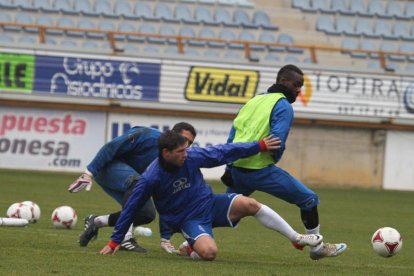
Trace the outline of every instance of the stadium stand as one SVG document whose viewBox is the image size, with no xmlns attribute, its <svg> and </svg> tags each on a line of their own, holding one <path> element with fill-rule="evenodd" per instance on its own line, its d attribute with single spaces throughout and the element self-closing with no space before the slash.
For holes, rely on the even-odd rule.
<svg viewBox="0 0 414 276">
<path fill-rule="evenodd" d="M 273 2 L 258 0 L 254 1 L 238 0 L 164 0 L 142 1 L 116 0 L 0 0 L 1 44 L 20 44 L 26 48 L 29 42 L 18 38 L 27 36 L 32 38 L 37 47 L 42 47 L 43 43 L 69 48 L 73 45 L 80 51 L 85 46 L 88 52 L 94 43 L 100 48 L 106 49 L 115 46 L 112 50 L 132 54 L 135 47 L 138 53 L 162 53 L 176 46 L 176 53 L 193 56 L 215 56 L 217 52 L 221 58 L 229 57 L 234 60 L 235 53 L 242 55 L 238 62 L 269 60 L 284 60 L 285 56 L 305 63 L 342 64 L 346 66 L 364 66 L 371 69 L 370 59 L 379 59 L 380 64 L 385 68 L 385 63 L 392 62 L 402 66 L 393 66 L 404 71 L 413 60 L 413 47 L 408 46 L 414 39 L 414 3 L 410 1 L 396 0 L 391 1 L 379 0 L 288 0 Z M 393 53 L 383 54 L 377 51 L 388 51 Z M 274 51 L 282 54 L 274 58 Z M 88 39 L 92 43 L 83 43 Z"/>
</svg>

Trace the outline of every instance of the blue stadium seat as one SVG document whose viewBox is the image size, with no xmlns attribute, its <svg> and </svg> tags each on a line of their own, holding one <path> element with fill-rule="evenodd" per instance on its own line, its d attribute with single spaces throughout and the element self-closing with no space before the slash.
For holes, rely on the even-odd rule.
<svg viewBox="0 0 414 276">
<path fill-rule="evenodd" d="M 308 12 L 315 12 L 311 5 L 310 0 L 293 0 L 292 2 L 292 6 L 293 8 L 297 8 L 303 11 Z"/>
<path fill-rule="evenodd" d="M 0 8 L 3 9 L 13 9 L 17 7 L 13 4 L 12 0 L 0 0 Z"/>
<path fill-rule="evenodd" d="M 69 39 L 65 38 L 67 39 L 63 39 L 60 41 L 60 45 L 64 47 L 68 47 L 72 48 L 77 47 L 77 42 L 75 40 Z"/>
<path fill-rule="evenodd" d="M 38 16 L 36 19 L 36 24 L 48 27 L 52 27 L 56 26 L 56 25 L 53 18 L 49 16 L 44 14 L 45 15 Z M 46 33 L 48 34 L 61 35 L 63 34 L 63 30 L 59 30 L 46 28 Z"/>
<path fill-rule="evenodd" d="M 150 54 L 158 54 L 160 51 L 158 47 L 149 46 L 148 44 L 148 46 L 144 46 L 143 50 L 142 48 L 143 52 Z"/>
<path fill-rule="evenodd" d="M 383 18 L 390 18 L 391 16 L 386 13 L 385 8 L 385 7 L 380 0 L 369 0 L 367 8 L 367 12 L 371 15 L 373 16 L 377 16 Z"/>
<path fill-rule="evenodd" d="M 0 43 L 14 43 L 14 36 L 9 34 L 1 33 L 0 34 Z"/>
<path fill-rule="evenodd" d="M 103 31 L 113 32 L 117 29 L 115 25 L 112 21 L 106 20 L 100 20 L 99 23 L 98 28 Z M 105 37 L 105 34 L 104 35 Z"/>
<path fill-rule="evenodd" d="M 161 25 L 159 29 L 159 34 L 162 35 L 176 36 L 177 34 L 177 30 L 173 27 L 170 25 Z M 177 42 L 176 38 L 166 38 L 166 42 L 169 44 L 177 44 Z"/>
<path fill-rule="evenodd" d="M 273 54 L 269 53 L 270 54 L 265 55 L 263 59 L 263 60 L 268 62 L 275 63 L 280 62 L 280 58 L 277 56 Z"/>
<path fill-rule="evenodd" d="M 393 62 L 387 62 L 386 67 L 388 71 L 399 72 L 400 70 L 400 64 Z"/>
<path fill-rule="evenodd" d="M 253 24 L 260 27 L 265 30 L 270 30 L 275 31 L 279 29 L 278 26 L 272 24 L 269 17 L 265 12 L 261 11 L 256 11 L 253 16 Z"/>
<path fill-rule="evenodd" d="M 367 62 L 367 68 L 377 71 L 381 70 L 382 71 L 381 65 L 379 61 L 371 61 Z"/>
<path fill-rule="evenodd" d="M 118 31 L 121 32 L 136 32 L 136 30 L 134 26 L 130 23 L 129 22 L 121 21 L 118 26 Z M 114 34 L 114 38 L 117 40 L 124 40 L 126 37 L 126 35 L 124 34 Z"/>
<path fill-rule="evenodd" d="M 406 56 L 407 60 L 411 62 L 414 62 L 414 47 L 413 43 L 400 43 L 399 47 L 399 51 L 406 54 L 410 54 L 410 56 Z"/>
<path fill-rule="evenodd" d="M 316 26 L 316 30 L 321 31 L 322 31 L 327 34 L 332 35 L 340 35 L 341 33 L 336 30 L 334 22 L 332 17 L 325 15 L 321 15 L 317 17 Z"/>
<path fill-rule="evenodd" d="M 143 2 L 137 2 L 135 5 L 134 11 L 134 15 L 139 18 L 143 19 L 147 21 L 160 21 L 160 18 L 155 17 L 151 8 L 147 3 Z"/>
<path fill-rule="evenodd" d="M 182 26 L 179 32 L 180 36 L 194 38 L 192 37 L 197 37 L 193 28 L 189 26 Z M 187 38 L 187 39 L 182 40 L 187 44 L 193 46 L 204 46 L 206 42 Z"/>
<path fill-rule="evenodd" d="M 237 38 L 234 32 L 229 29 L 222 29 L 219 34 L 219 38 L 225 40 L 237 40 Z M 232 49 L 243 49 L 243 44 L 234 42 L 227 42 L 227 46 Z"/>
<path fill-rule="evenodd" d="M 144 24 L 146 23 L 142 24 L 138 27 L 138 32 L 146 34 L 156 34 L 157 32 L 157 31 L 154 24 Z M 163 43 L 158 41 L 159 38 L 155 37 L 150 37 L 143 35 L 145 36 L 133 36 L 135 37 L 131 40 L 142 42 L 144 42 L 146 39 L 148 42 L 155 43 Z"/>
<path fill-rule="evenodd" d="M 239 35 L 239 40 L 244 41 L 252 42 L 256 42 L 257 40 L 254 34 L 255 33 L 250 32 L 246 30 L 242 30 Z M 251 50 L 256 51 L 264 51 L 266 47 L 266 46 L 258 44 L 250 43 L 249 45 Z"/>
<path fill-rule="evenodd" d="M 184 51 L 184 55 L 187 56 L 192 57 L 201 55 L 200 54 L 196 49 L 190 48 L 187 47 Z"/>
<path fill-rule="evenodd" d="M 298 57 L 290 55 L 286 55 L 284 58 L 284 63 L 296 64 L 301 62 L 300 61 Z"/>
<path fill-rule="evenodd" d="M 351 14 L 365 16 L 370 16 L 370 15 L 367 11 L 364 1 L 358 0 L 351 0 L 349 6 L 349 11 Z"/>
<path fill-rule="evenodd" d="M 405 5 L 404 14 L 406 18 L 410 18 L 413 19 L 414 17 L 414 2 L 410 1 L 407 1 Z"/>
<path fill-rule="evenodd" d="M 389 17 L 393 17 L 399 19 L 411 19 L 405 15 L 401 3 L 398 1 L 387 1 L 386 12 Z"/>
<path fill-rule="evenodd" d="M 350 12 L 348 8 L 347 1 L 341 0 L 331 0 L 331 2 L 330 9 L 335 12 L 337 12 L 341 14 L 350 14 Z"/>
<path fill-rule="evenodd" d="M 200 22 L 194 19 L 192 13 L 188 7 L 188 6 L 182 4 L 178 4 L 175 8 L 175 17 L 179 20 L 187 24 L 199 24 Z"/>
<path fill-rule="evenodd" d="M 131 6 L 128 1 L 123 0 L 119 0 L 115 3 L 114 14 L 116 14 L 118 16 L 130 19 L 138 19 L 138 16 L 135 15 Z"/>
<path fill-rule="evenodd" d="M 24 24 L 34 24 L 34 20 L 31 15 L 32 14 L 27 13 L 23 14 L 24 13 L 17 13 L 15 17 L 15 23 Z M 23 29 L 28 32 L 38 32 L 38 29 L 36 28 L 28 27 L 24 27 Z M 19 27 L 21 31 L 22 28 Z"/>
<path fill-rule="evenodd" d="M 373 51 L 378 51 L 378 45 L 372 41 L 371 40 L 363 39 L 360 43 L 360 47 L 362 50 Z M 369 56 L 371 58 L 377 58 L 379 57 L 377 53 L 368 53 L 364 55 L 367 56 Z M 358 53 L 361 54 L 363 53 Z"/>
<path fill-rule="evenodd" d="M 277 43 L 277 39 L 275 37 L 272 32 L 264 32 L 260 34 L 259 39 L 260 42 L 269 43 Z M 279 46 L 274 46 L 268 45 L 267 47 L 269 51 L 284 51 L 285 49 L 285 47 Z"/>
<path fill-rule="evenodd" d="M 236 9 L 233 13 L 233 22 L 237 24 L 238 25 L 240 25 L 245 28 L 250 28 L 254 29 L 259 28 L 259 26 L 252 23 L 251 22 L 249 16 L 245 11 L 240 9 Z"/>
<path fill-rule="evenodd" d="M 79 13 L 90 16 L 99 16 L 99 14 L 94 11 L 93 11 L 91 3 L 90 4 L 89 0 L 75 0 L 74 5 L 74 10 Z"/>
<path fill-rule="evenodd" d="M 294 43 L 294 40 L 292 36 L 286 33 L 282 33 L 278 36 L 278 40 L 276 40 L 280 43 L 291 45 L 295 44 Z M 287 46 L 285 49 L 289 52 L 298 53 L 302 53 L 305 51 L 301 48 L 299 48 Z"/>
<path fill-rule="evenodd" d="M 70 0 L 55 0 L 54 5 L 55 10 L 59 11 L 65 14 L 77 14 L 77 13 L 74 9 L 72 4 Z"/>
<path fill-rule="evenodd" d="M 215 20 L 223 25 L 223 26 L 228 27 L 236 27 L 238 26 L 234 21 L 233 23 L 231 15 L 229 11 L 223 8 L 217 7 L 215 11 Z"/>
<path fill-rule="evenodd" d="M 14 5 L 18 7 L 23 10 L 32 11 L 37 11 L 37 8 L 34 7 L 32 1 L 30 0 L 14 0 Z"/>
<path fill-rule="evenodd" d="M 215 58 L 219 58 L 220 56 L 220 51 L 213 49 L 206 49 L 203 53 L 204 56 L 206 57 Z"/>
<path fill-rule="evenodd" d="M 75 28 L 76 26 L 74 22 L 71 18 L 64 17 L 60 17 L 57 21 L 57 26 L 61 27 L 70 28 Z M 68 32 L 66 31 L 65 31 L 66 33 Z"/>
<path fill-rule="evenodd" d="M 55 12 L 59 11 L 48 1 L 50 0 L 33 0 L 33 7 L 37 9 L 42 11 L 43 12 Z"/>
<path fill-rule="evenodd" d="M 328 0 L 312 0 L 311 3 L 312 8 L 316 11 L 319 11 L 325 13 L 334 13 L 331 8 L 328 2 Z"/>
<path fill-rule="evenodd" d="M 34 45 L 32 44 L 37 44 L 37 40 L 32 37 L 27 35 L 24 35 L 20 37 L 19 36 L 18 43 L 25 44 Z"/>
<path fill-rule="evenodd" d="M 14 23 L 14 21 L 9 13 L 3 12 L 0 9 L 0 22 L 9 23 Z M 11 31 L 21 31 L 22 29 L 22 27 L 8 25 L 4 25 L 3 28 L 4 30 Z"/>
<path fill-rule="evenodd" d="M 57 44 L 55 39 L 48 37 L 46 37 L 45 40 L 45 44 L 48 45 L 55 45 Z"/>
<path fill-rule="evenodd" d="M 86 18 L 80 18 L 78 22 L 78 28 L 83 29 L 97 29 L 97 28 L 96 24 L 92 21 Z M 96 32 L 91 31 L 87 32 L 80 32 L 80 34 L 79 35 L 77 31 L 71 31 L 69 34 L 73 36 L 86 36 L 90 38 L 103 38 L 104 36 L 104 34 Z"/>
<path fill-rule="evenodd" d="M 355 36 L 358 35 L 355 31 L 353 24 L 350 18 L 348 17 L 347 17 L 340 16 L 336 17 L 336 28 L 337 32 L 347 35 L 351 36 Z"/>
<path fill-rule="evenodd" d="M 155 7 L 155 11 L 154 13 L 156 18 L 158 18 L 166 22 L 178 23 L 180 20 L 174 17 L 173 11 L 172 10 L 170 6 L 164 3 L 157 3 Z"/>
<path fill-rule="evenodd" d="M 124 52 L 127 53 L 135 53 L 139 52 L 139 48 L 136 46 L 132 44 L 127 44 L 125 45 L 124 46 Z"/>
<path fill-rule="evenodd" d="M 240 52 L 232 51 L 226 51 L 223 56 L 224 59 L 229 60 L 239 61 L 244 59 L 244 58 Z"/>
<path fill-rule="evenodd" d="M 118 17 L 118 15 L 114 13 L 114 11 L 111 4 L 108 0 L 96 0 L 95 4 L 94 9 L 96 13 L 101 15 L 101 16 L 110 18 L 114 18 Z"/>
<path fill-rule="evenodd" d="M 399 39 L 399 36 L 394 34 L 392 29 L 392 25 L 391 25 L 389 20 L 383 20 L 377 19 L 374 25 L 374 32 L 375 34 L 380 36 L 385 39 Z"/>
<path fill-rule="evenodd" d="M 214 39 L 216 38 L 216 36 L 215 32 L 211 29 L 207 27 L 203 27 L 205 28 L 200 29 L 198 36 L 201 38 Z M 208 41 L 199 41 L 203 43 L 203 45 L 207 45 L 206 44 L 210 46 L 212 43 L 213 45 L 218 42 Z"/>
<path fill-rule="evenodd" d="M 399 50 L 397 44 L 390 42 L 384 41 L 386 42 L 383 42 L 380 48 L 381 51 L 392 52 L 398 52 Z M 405 56 L 389 54 L 387 54 L 386 57 L 391 60 L 394 60 L 401 61 L 405 60 Z"/>
<path fill-rule="evenodd" d="M 396 23 L 395 21 L 393 28 L 393 32 L 394 36 L 398 37 L 401 39 L 409 41 L 414 41 L 414 36 L 411 34 L 410 25 L 409 23 L 402 21 L 397 21 Z"/>
<path fill-rule="evenodd" d="M 355 23 L 355 32 L 360 35 L 362 35 L 369 38 L 374 38 L 372 37 L 378 38 L 381 36 L 375 33 L 372 25 L 372 21 L 371 19 L 363 18 L 357 18 L 356 22 Z"/>
<path fill-rule="evenodd" d="M 198 6 L 194 11 L 194 17 L 197 21 L 201 22 L 206 25 L 211 25 L 216 26 L 220 24 L 220 23 L 215 20 L 210 10 L 202 6 Z"/>
<path fill-rule="evenodd" d="M 99 47 L 98 48 L 98 43 L 97 43 L 93 41 L 88 40 L 83 42 L 82 42 L 81 46 L 82 48 L 91 49 L 98 49 Z"/>
<path fill-rule="evenodd" d="M 359 42 L 357 39 L 351 38 L 344 38 L 341 43 L 341 48 L 345 49 L 341 52 L 347 54 L 352 54 L 350 53 L 357 55 L 356 57 L 366 57 L 366 55 L 365 53 L 361 53 L 353 52 L 352 50 L 360 49 L 359 48 Z"/>
<path fill-rule="evenodd" d="M 166 47 L 163 52 L 165 54 L 174 55 L 175 57 L 178 53 L 179 55 L 178 48 L 176 47 Z"/>
</svg>

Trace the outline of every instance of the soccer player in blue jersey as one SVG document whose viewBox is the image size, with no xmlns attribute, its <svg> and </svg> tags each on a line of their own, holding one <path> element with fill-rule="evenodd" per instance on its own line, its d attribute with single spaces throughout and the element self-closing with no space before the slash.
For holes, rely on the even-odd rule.
<svg viewBox="0 0 414 276">
<path fill-rule="evenodd" d="M 219 166 L 238 159 L 259 153 L 268 154 L 280 147 L 280 140 L 268 137 L 257 142 L 243 143 L 234 143 L 203 148 L 197 147 L 187 148 L 189 141 L 176 132 L 166 131 L 159 137 L 159 158 L 154 161 L 141 176 L 126 204 L 116 225 L 110 242 L 101 250 L 101 254 L 115 254 L 137 212 L 151 196 L 162 221 L 175 231 L 180 231 L 188 243 L 188 253 L 194 259 L 201 259 L 211 261 L 216 258 L 217 246 L 213 237 L 212 227 L 233 227 L 237 225 L 240 219 L 246 216 L 253 216 L 264 226 L 279 232 L 291 241 L 303 246 L 307 245 L 315 246 L 323 240 L 321 235 L 302 235 L 293 230 L 290 225 L 273 210 L 251 198 L 236 194 L 214 194 L 202 175 L 200 168 L 209 168 Z"/>
<path fill-rule="evenodd" d="M 110 141 L 102 147 L 88 166 L 84 173 L 74 182 L 69 187 L 69 192 L 78 192 L 84 189 L 90 190 L 92 183 L 92 178 L 102 187 L 104 191 L 122 205 L 124 204 L 136 181 L 152 161 L 158 157 L 158 139 L 161 133 L 157 129 L 139 126 L 129 129 L 125 134 L 124 134 Z M 120 211 L 110 214 L 97 216 L 95 215 L 90 215 L 85 218 L 85 228 L 83 233 L 81 234 L 79 242 L 81 246 L 87 246 L 90 240 L 97 237 L 99 228 L 107 226 L 115 226 L 116 222 L 120 215 Z M 155 208 L 151 199 L 148 199 L 142 207 L 137 213 L 133 222 L 133 226 L 143 225 L 151 222 L 155 219 Z M 147 252 L 144 248 L 139 245 L 133 237 L 133 228 L 132 224 L 121 246 L 121 250 L 136 252 Z M 185 122 L 175 124 L 172 130 L 177 132 L 184 136 L 191 146 L 195 138 L 196 132 L 193 126 Z M 171 231 L 160 221 L 161 242 L 161 246 L 167 253 L 173 253 L 177 251 L 170 242 Z"/>
<path fill-rule="evenodd" d="M 271 134 L 281 139 L 281 148 L 271 155 L 263 155 L 259 154 L 238 160 L 226 167 L 226 171 L 221 179 L 228 186 L 227 193 L 239 193 L 249 197 L 255 191 L 261 191 L 282 199 L 290 203 L 295 204 L 300 208 L 301 218 L 308 234 L 319 234 L 320 230 L 319 219 L 317 207 L 319 200 L 317 194 L 287 172 L 274 164 L 280 160 L 285 149 L 285 145 L 292 123 L 294 115 L 292 106 L 300 92 L 304 82 L 303 72 L 297 67 L 293 65 L 286 65 L 280 69 L 277 76 L 276 83 L 270 87 L 266 93 L 257 95 L 246 103 L 240 110 L 234 122 L 227 142 L 248 142 L 258 140 Z M 310 249 L 310 257 L 315 260 L 325 257 L 334 257 L 340 255 L 346 248 L 346 244 L 342 243 L 336 244 L 323 243 Z"/>
</svg>

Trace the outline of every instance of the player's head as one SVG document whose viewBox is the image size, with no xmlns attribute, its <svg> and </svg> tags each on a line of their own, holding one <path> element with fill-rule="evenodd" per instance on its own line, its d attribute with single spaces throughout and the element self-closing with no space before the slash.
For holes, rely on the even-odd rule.
<svg viewBox="0 0 414 276">
<path fill-rule="evenodd" d="M 304 75 L 301 69 L 300 70 L 297 66 L 290 64 L 282 67 L 277 74 L 276 83 L 285 86 L 287 89 L 289 94 L 285 95 L 289 101 L 291 103 L 295 102 L 296 99 L 300 92 L 304 82 Z"/>
<path fill-rule="evenodd" d="M 175 124 L 172 129 L 172 131 L 179 133 L 187 139 L 189 143 L 188 147 L 189 146 L 193 143 L 196 136 L 196 132 L 194 127 L 190 124 L 186 122 L 182 122 Z"/>
<path fill-rule="evenodd" d="M 169 167 L 181 167 L 184 163 L 185 159 L 187 158 L 187 154 L 186 149 L 189 143 L 187 138 L 176 132 L 171 130 L 169 130 L 162 133 L 159 138 L 158 149 L 159 147 L 159 155 L 161 162 Z"/>
</svg>

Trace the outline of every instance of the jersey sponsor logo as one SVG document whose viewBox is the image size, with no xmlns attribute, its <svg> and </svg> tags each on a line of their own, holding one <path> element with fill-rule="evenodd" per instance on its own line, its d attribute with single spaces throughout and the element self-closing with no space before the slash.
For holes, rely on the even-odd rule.
<svg viewBox="0 0 414 276">
<path fill-rule="evenodd" d="M 259 72 L 251 70 L 241 70 L 206 67 L 191 67 L 190 73 L 189 73 L 185 90 L 185 96 L 187 100 L 194 101 L 222 102 L 227 103 L 244 103 L 253 97 L 256 91 L 259 80 Z"/>
<path fill-rule="evenodd" d="M 191 185 L 192 184 L 188 183 L 188 179 L 184 177 L 182 177 L 173 182 L 173 194 L 174 194 L 184 189 L 191 187 Z"/>
</svg>

